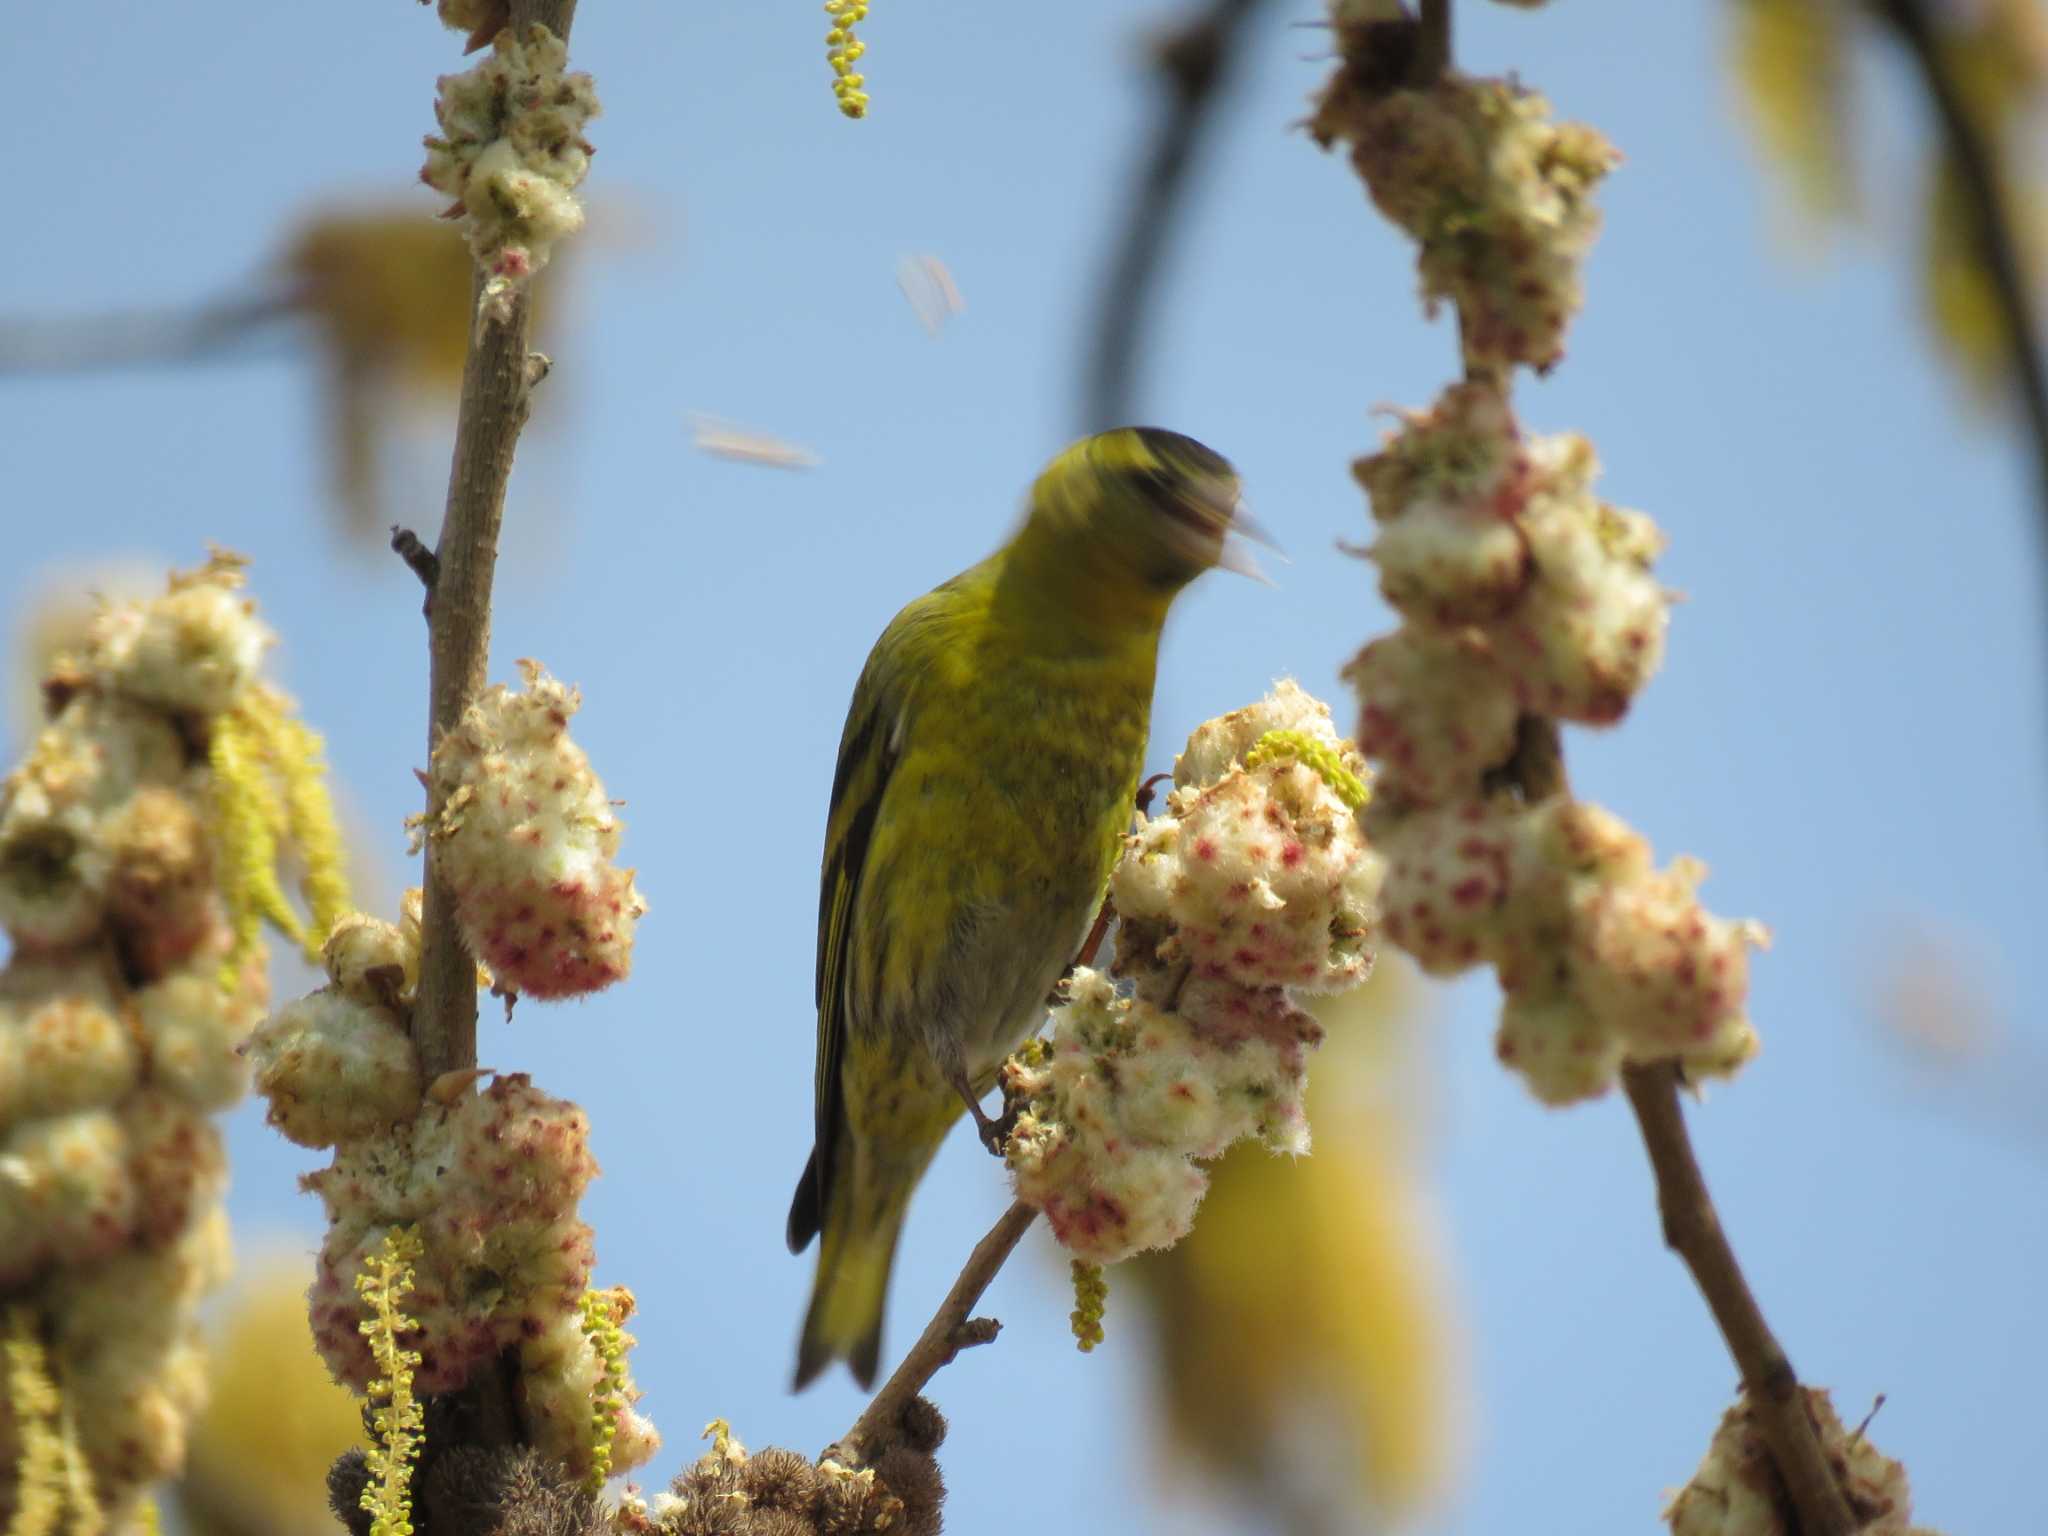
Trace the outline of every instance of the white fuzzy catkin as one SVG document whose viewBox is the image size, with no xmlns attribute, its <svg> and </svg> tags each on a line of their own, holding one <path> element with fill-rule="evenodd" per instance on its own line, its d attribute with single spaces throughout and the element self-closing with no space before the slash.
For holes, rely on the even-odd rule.
<svg viewBox="0 0 2048 1536">
<path fill-rule="evenodd" d="M 1005 1064 L 1004 1092 L 1021 1110 L 1006 1150 L 1019 1196 L 1044 1210 L 1056 1237 L 1079 1258 L 1104 1264 L 1177 1241 L 1188 1229 L 1208 1182 L 1200 1165 L 1249 1135 L 1277 1152 L 1304 1153 L 1310 1140 L 1303 1105 L 1307 1060 L 1322 1031 L 1290 998 L 1289 990 L 1338 991 L 1360 983 L 1371 966 L 1381 863 L 1365 842 L 1352 806 L 1297 747 L 1273 746 L 1272 732 L 1307 742 L 1348 783 L 1359 783 L 1364 761 L 1331 727 L 1327 709 L 1292 683 L 1283 681 L 1264 701 L 1199 727 L 1180 756 L 1166 810 L 1130 836 L 1110 888 L 1122 925 L 1115 973 L 1136 991 L 1127 995 L 1109 975 L 1085 967 L 1072 976 L 1048 1036 Z"/>
<path fill-rule="evenodd" d="M 217 879 L 212 778 L 204 749 L 220 720 L 262 688 L 258 668 L 273 639 L 241 589 L 239 561 L 222 554 L 153 598 L 106 605 L 75 633 L 77 649 L 46 659 L 45 717 L 24 758 L 0 786 L 0 916 L 10 955 L 0 974 L 0 1310 L 24 1305 L 41 1333 L 52 1379 L 94 1501 L 112 1528 L 126 1527 L 144 1490 L 179 1470 L 187 1421 L 203 1397 L 195 1310 L 225 1269 L 224 1154 L 211 1115 L 240 1099 L 249 1075 L 237 1049 L 261 1013 L 261 969 L 222 970 L 232 943 Z M 20 1460 L 12 1407 L 0 1400 L 0 1511 L 13 1507 Z"/>
<path fill-rule="evenodd" d="M 581 1475 L 593 1462 L 588 1397 L 603 1368 L 579 1330 L 580 1306 L 594 1263 L 593 1235 L 577 1213 L 580 1197 L 597 1170 L 582 1109 L 541 1091 L 524 1074 L 500 1074 L 479 1094 L 462 1073 L 442 1085 L 425 1085 L 404 1021 L 412 1007 L 419 966 L 418 893 L 408 893 L 410 920 L 394 925 L 357 913 L 337 922 L 324 951 L 329 986 L 287 1005 L 257 1031 L 248 1048 L 273 1126 L 299 1144 L 335 1149 L 330 1163 L 301 1182 L 324 1203 L 328 1224 L 310 1297 L 315 1345 L 338 1380 L 361 1393 L 379 1373 L 359 1326 L 366 1314 L 354 1281 L 394 1228 L 416 1227 L 421 1244 L 413 1290 L 404 1301 L 409 1346 L 420 1354 L 414 1387 L 422 1394 L 453 1393 L 511 1349 L 519 1352 L 518 1390 L 535 1446 Z M 652 1426 L 631 1407 L 639 1392 L 627 1381 L 611 1444 L 611 1468 L 620 1472 L 650 1460 L 660 1441 Z"/>
<path fill-rule="evenodd" d="M 502 987 L 528 996 L 554 998 L 590 993 L 623 978 L 629 970 L 635 924 L 646 908 L 630 871 L 614 867 L 622 826 L 586 755 L 567 732 L 581 697 L 528 660 L 520 664 L 528 686 L 522 693 L 495 686 L 473 705 L 434 751 L 430 775 L 433 810 L 425 826 L 436 847 L 437 867 L 454 893 L 465 938 Z"/>
</svg>

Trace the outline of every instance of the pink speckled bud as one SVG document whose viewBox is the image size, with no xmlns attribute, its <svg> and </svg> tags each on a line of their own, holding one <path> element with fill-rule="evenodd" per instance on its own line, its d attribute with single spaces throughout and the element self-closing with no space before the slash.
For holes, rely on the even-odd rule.
<svg viewBox="0 0 2048 1536">
<path fill-rule="evenodd" d="M 1582 998 L 1568 989 L 1541 988 L 1507 993 L 1495 1041 L 1497 1059 L 1521 1076 L 1533 1095 L 1547 1105 L 1560 1106 L 1598 1096 L 1612 1087 L 1624 1056 L 1621 1041 L 1587 1006 Z"/>
<path fill-rule="evenodd" d="M 629 970 L 634 926 L 645 908 L 630 871 L 612 866 L 622 829 L 603 787 L 566 728 L 579 696 L 526 661 L 527 692 L 515 694 L 500 686 L 489 691 L 434 751 L 431 779 L 435 808 L 429 827 L 437 867 L 455 891 L 464 936 L 501 985 L 524 994 L 550 999 L 592 992 L 624 977 Z"/>
<path fill-rule="evenodd" d="M 589 1123 L 581 1107 L 535 1088 L 528 1074 L 500 1074 L 485 1092 L 462 1103 L 456 1144 L 457 1172 L 487 1196 L 493 1215 L 504 1219 L 573 1213 L 580 1196 L 599 1169 L 588 1147 Z"/>
<path fill-rule="evenodd" d="M 1501 386 L 1487 380 L 1451 385 L 1428 413 L 1406 413 L 1379 453 L 1355 462 L 1354 475 L 1370 495 L 1380 534 L 1367 554 L 1379 568 L 1381 589 L 1388 602 L 1414 621 L 1440 628 L 1494 618 L 1516 603 L 1527 578 L 1530 559 L 1516 522 L 1527 495 L 1527 467 L 1521 441 Z"/>
<path fill-rule="evenodd" d="M 1468 630 L 1429 634 L 1408 625 L 1369 643 L 1341 674 L 1355 688 L 1360 704 L 1358 747 L 1381 767 L 1376 786 L 1385 795 L 1424 806 L 1470 799 L 1478 793 L 1484 771 L 1505 762 L 1514 749 L 1518 707 L 1512 682 L 1492 663 L 1484 643 Z"/>
<path fill-rule="evenodd" d="M 1483 628 L 1497 663 L 1512 680 L 1524 711 L 1593 724 L 1617 721 L 1661 662 L 1669 616 L 1667 595 L 1649 572 L 1663 539 L 1648 518 L 1598 502 L 1589 491 L 1597 466 L 1584 438 L 1560 436 L 1531 441 L 1536 480 L 1521 525 L 1533 562 L 1533 577 L 1521 604 Z"/>
<path fill-rule="evenodd" d="M 1444 976 L 1459 974 L 1490 957 L 1503 924 L 1510 888 L 1513 841 L 1522 812 L 1512 800 L 1473 800 L 1442 808 L 1372 820 L 1373 832 L 1388 867 L 1381 894 L 1383 928 L 1388 938 L 1412 956 L 1428 973 Z"/>
<path fill-rule="evenodd" d="M 1766 945 L 1769 932 L 1756 922 L 1723 919 L 1706 912 L 1695 894 L 1706 868 L 1695 860 L 1680 858 L 1667 870 L 1626 881 L 1596 884 L 1581 896 L 1578 908 L 1579 952 L 1573 969 L 1588 1007 L 1624 1040 L 1631 1057 L 1649 1060 L 1677 1056 L 1693 1071 L 1727 1076 L 1756 1052 L 1756 1039 L 1744 1012 L 1748 987 L 1748 951 Z"/>
</svg>

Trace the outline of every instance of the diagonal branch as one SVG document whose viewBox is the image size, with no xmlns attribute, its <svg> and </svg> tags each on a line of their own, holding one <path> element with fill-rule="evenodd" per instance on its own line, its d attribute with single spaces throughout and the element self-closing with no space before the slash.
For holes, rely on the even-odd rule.
<svg viewBox="0 0 2048 1536">
<path fill-rule="evenodd" d="M 961 1273 L 923 1333 L 844 1438 L 825 1453 L 850 1466 L 873 1461 L 896 1434 L 904 1411 L 932 1378 L 964 1348 L 992 1340 L 997 1326 L 991 1320 L 970 1318 L 974 1307 L 1039 1213 L 1035 1207 L 1016 1200 L 975 1247 Z"/>
<path fill-rule="evenodd" d="M 1772 1459 L 1798 1513 L 1800 1536 L 1850 1536 L 1857 1526 L 1805 1408 L 1800 1383 L 1786 1353 L 1770 1329 L 1735 1257 L 1695 1156 L 1677 1096 L 1680 1079 L 1674 1063 L 1625 1066 L 1622 1077 L 1655 1175 L 1665 1242 L 1688 1267 L 1736 1363 Z M 1531 802 L 1569 793 L 1557 724 L 1546 717 L 1524 716 L 1518 723 L 1516 752 L 1502 771 Z"/>
<path fill-rule="evenodd" d="M 1157 48 L 1157 65 L 1170 94 L 1155 131 L 1152 147 L 1127 203 L 1130 211 L 1101 290 L 1096 314 L 1089 330 L 1092 341 L 1086 375 L 1083 429 L 1090 432 L 1127 424 L 1132 414 L 1138 339 L 1144 325 L 1161 263 L 1180 211 L 1189 175 L 1211 120 L 1208 107 L 1229 74 L 1239 29 L 1261 0 L 1211 0 L 1206 10 L 1169 36 Z"/>
<path fill-rule="evenodd" d="M 1849 1536 L 1858 1526 L 1805 1408 L 1804 1394 L 1788 1356 L 1767 1323 L 1741 1269 L 1718 1216 L 1691 1145 L 1678 1095 L 1680 1078 L 1674 1063 L 1626 1066 L 1622 1078 L 1656 1177 L 1664 1240 L 1689 1269 L 1741 1373 L 1743 1389 L 1797 1514 L 1801 1536 Z"/>
</svg>

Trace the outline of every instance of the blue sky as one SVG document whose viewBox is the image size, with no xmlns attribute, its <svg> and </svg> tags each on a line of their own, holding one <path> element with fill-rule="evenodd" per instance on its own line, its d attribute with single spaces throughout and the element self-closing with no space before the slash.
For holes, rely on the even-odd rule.
<svg viewBox="0 0 2048 1536">
<path fill-rule="evenodd" d="M 605 1175 L 588 1198 L 604 1279 L 640 1292 L 638 1371 L 676 1467 L 713 1414 L 751 1442 L 818 1447 L 846 1428 L 859 1400 L 842 1376 L 795 1400 L 784 1391 L 810 1265 L 781 1251 L 781 1217 L 808 1140 L 815 870 L 833 750 L 853 676 L 890 613 L 1000 539 L 1034 470 L 1077 426 L 1083 321 L 1146 115 L 1135 69 L 1149 7 L 1064 0 L 987 7 L 881 0 L 864 29 L 872 119 L 850 125 L 833 112 L 815 8 L 587 0 L 574 48 L 605 100 L 590 195 L 615 233 L 584 256 L 509 515 L 495 669 L 532 654 L 586 691 L 579 734 L 626 811 L 626 851 L 652 904 L 633 982 L 592 1002 L 485 1021 L 483 1055 L 589 1107 Z M 1853 1417 L 1886 1392 L 1872 1437 L 1910 1465 L 1922 1520 L 1952 1532 L 2022 1530 L 2045 1515 L 2034 1464 L 2045 1346 L 2034 1323 L 2048 1248 L 2041 1113 L 1932 1091 L 1877 1023 L 1901 932 L 1925 925 L 1968 934 L 1994 1008 L 2038 1060 L 2048 986 L 2043 568 L 2026 460 L 2000 425 L 1971 416 L 1929 356 L 1897 223 L 1918 188 L 1919 109 L 1886 61 L 1864 79 L 1870 231 L 1795 260 L 1731 101 L 1721 6 L 1466 6 L 1458 44 L 1468 69 L 1516 72 L 1624 148 L 1567 363 L 1518 397 L 1531 427 L 1590 434 L 1612 499 L 1653 513 L 1672 539 L 1659 574 L 1684 592 L 1665 668 L 1621 730 L 1569 739 L 1577 789 L 1713 868 L 1709 902 L 1777 932 L 1755 975 L 1763 1057 L 1694 1118 L 1703 1159 L 1751 1278 L 1798 1365 Z M 1332 547 L 1366 527 L 1347 461 L 1376 441 L 1375 404 L 1426 402 L 1455 366 L 1452 334 L 1416 314 L 1409 250 L 1375 218 L 1347 168 L 1294 129 L 1324 68 L 1303 0 L 1268 12 L 1167 274 L 1141 414 L 1206 440 L 1240 465 L 1259 515 L 1295 555 L 1279 591 L 1211 578 L 1178 611 L 1162 660 L 1153 756 L 1287 672 L 1329 696 L 1339 664 L 1389 621 L 1365 568 Z M 168 8 L 29 8 L 16 19 L 10 234 L 0 246 L 0 308 L 38 313 L 170 304 L 220 291 L 267 260 L 292 216 L 337 195 L 410 198 L 436 73 L 457 67 L 454 43 L 415 5 L 245 8 L 228 26 Z M 1642 1531 L 1700 1455 L 1736 1378 L 1687 1279 L 1659 1245 L 1645 1164 L 1622 1102 L 1543 1112 L 1490 1059 L 1491 981 L 1452 988 L 1434 1028 L 1443 1109 L 1431 1168 L 1467 1311 L 1476 1385 L 1469 1476 L 1440 1530 Z M 208 538 L 250 554 L 280 660 L 396 884 L 423 751 L 426 657 L 412 577 L 341 542 L 322 494 L 320 398 L 305 360 L 282 352 L 240 366 L 0 381 L 0 603 L 13 614 L 53 569 L 124 556 L 191 564 Z M 941 1377 L 954 1530 L 991 1529 L 1029 1456 L 1032 1505 L 1077 1532 L 1122 1531 L 1150 1488 L 1137 1326 L 1085 1359 L 1067 1346 L 1063 1276 L 1042 1252 L 1003 1275 L 989 1303 L 1010 1331 Z M 915 1205 L 897 1278 L 889 1345 L 905 1346 L 1004 1197 L 998 1175 L 960 1136 Z M 242 1110 L 233 1130 L 236 1219 L 313 1245 L 318 1213 L 291 1185 L 308 1161 Z M 689 448 L 686 412 L 705 410 L 803 442 L 824 461 L 801 476 L 717 462 Z M 896 260 L 917 250 L 949 264 L 969 310 L 933 341 L 895 290 Z M 439 447 L 421 448 L 415 523 L 439 508 Z"/>
</svg>

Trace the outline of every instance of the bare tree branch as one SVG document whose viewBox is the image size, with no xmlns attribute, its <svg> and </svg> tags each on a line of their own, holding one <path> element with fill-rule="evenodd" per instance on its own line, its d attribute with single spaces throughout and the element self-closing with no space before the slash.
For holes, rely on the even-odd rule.
<svg viewBox="0 0 2048 1536">
<path fill-rule="evenodd" d="M 1857 1528 L 1846 1500 L 1831 1471 L 1815 1428 L 1805 1411 L 1799 1381 L 1786 1353 L 1769 1328 L 1735 1258 L 1697 1162 L 1677 1097 L 1679 1079 L 1675 1063 L 1626 1066 L 1622 1077 L 1656 1178 L 1665 1242 L 1688 1267 L 1736 1363 L 1772 1459 L 1800 1516 L 1799 1536 L 1847 1536 Z M 1557 724 L 1544 716 L 1525 716 L 1519 721 L 1516 752 L 1502 772 L 1531 802 L 1569 793 Z"/>
<path fill-rule="evenodd" d="M 963 1270 L 923 1333 L 844 1438 L 824 1453 L 852 1466 L 873 1460 L 896 1434 L 903 1412 L 936 1373 L 964 1348 L 991 1341 L 999 1325 L 971 1317 L 974 1306 L 1037 1216 L 1037 1209 L 1020 1201 L 1014 1202 L 973 1250 Z"/>
<path fill-rule="evenodd" d="M 506 491 L 521 430 L 527 419 L 534 372 L 530 364 L 531 296 L 525 290 L 514 296 L 508 317 L 473 330 L 465 365 L 447 507 L 435 552 L 437 569 L 429 621 L 431 658 L 429 752 L 480 695 L 487 681 L 491 616 L 491 593 Z M 426 1078 L 476 1066 L 477 965 L 456 924 L 453 894 L 440 875 L 434 842 L 427 843 L 421 971 L 411 1030 Z M 517 30 L 539 23 L 567 42 L 576 0 L 514 0 L 509 23 Z M 481 298 L 484 273 L 476 274 L 475 297 Z"/>
<path fill-rule="evenodd" d="M 1740 1267 L 1716 1211 L 1693 1150 L 1678 1097 L 1679 1077 L 1675 1063 L 1626 1066 L 1622 1078 L 1655 1174 L 1665 1244 L 1686 1263 L 1741 1373 L 1744 1392 L 1798 1517 L 1800 1536 L 1850 1536 L 1859 1525 L 1834 1475 L 1806 1408 L 1800 1384 L 1789 1358 L 1768 1325 Z"/>
</svg>

